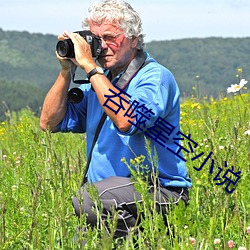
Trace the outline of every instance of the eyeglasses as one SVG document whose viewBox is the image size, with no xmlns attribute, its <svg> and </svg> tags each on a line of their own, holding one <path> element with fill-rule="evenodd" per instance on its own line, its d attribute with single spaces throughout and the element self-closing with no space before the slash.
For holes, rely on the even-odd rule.
<svg viewBox="0 0 250 250">
<path fill-rule="evenodd" d="M 105 43 L 109 45 L 110 44 L 116 45 L 117 47 L 117 38 L 123 34 L 124 33 L 120 33 L 116 34 L 106 34 L 102 36 L 96 36 L 101 39 L 105 42 Z"/>
</svg>

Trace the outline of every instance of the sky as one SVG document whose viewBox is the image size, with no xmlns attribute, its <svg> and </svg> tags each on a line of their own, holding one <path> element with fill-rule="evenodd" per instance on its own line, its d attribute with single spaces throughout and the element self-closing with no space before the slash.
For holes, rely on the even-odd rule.
<svg viewBox="0 0 250 250">
<path fill-rule="evenodd" d="M 250 37 L 250 0 L 127 0 L 141 16 L 145 38 L 145 42 L 189 38 L 222 37 Z M 88 11 L 88 7 L 95 0 L 12 0 L 0 0 L 0 28 L 5 30 L 27 31 L 31 33 L 38 33 L 59 35 L 66 30 L 71 31 L 75 31 L 81 29 L 81 21 Z"/>
</svg>

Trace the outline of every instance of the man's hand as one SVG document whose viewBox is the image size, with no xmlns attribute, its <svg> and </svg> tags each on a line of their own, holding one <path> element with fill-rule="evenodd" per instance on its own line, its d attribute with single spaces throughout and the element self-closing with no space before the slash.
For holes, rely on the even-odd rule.
<svg viewBox="0 0 250 250">
<path fill-rule="evenodd" d="M 70 58 L 70 61 L 74 63 L 75 65 L 79 66 L 86 71 L 87 74 L 90 70 L 91 70 L 96 67 L 96 64 L 92 56 L 91 47 L 81 35 L 77 33 L 73 33 L 65 31 L 63 34 L 64 39 L 70 38 L 74 45 L 75 57 L 76 58 Z"/>
<path fill-rule="evenodd" d="M 65 71 L 70 71 L 72 69 L 77 67 L 78 65 L 77 66 L 77 61 L 75 59 L 71 58 L 72 59 L 68 58 L 59 56 L 57 52 L 56 51 L 56 55 L 62 67 L 62 70 Z M 58 36 L 58 40 L 64 40 L 70 38 L 64 34 Z"/>
</svg>

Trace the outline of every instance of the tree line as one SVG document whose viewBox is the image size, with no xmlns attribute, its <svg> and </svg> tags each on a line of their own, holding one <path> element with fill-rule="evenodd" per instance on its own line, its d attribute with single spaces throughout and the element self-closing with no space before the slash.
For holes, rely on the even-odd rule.
<svg viewBox="0 0 250 250">
<path fill-rule="evenodd" d="M 167 67 L 174 75 L 180 88 L 182 97 L 188 97 L 194 94 L 199 97 L 206 96 L 212 96 L 216 98 L 226 94 L 226 88 L 232 84 L 237 83 L 240 78 L 250 79 L 250 38 L 228 38 L 210 37 L 201 39 L 196 38 L 160 41 L 153 41 L 145 45 L 146 51 L 160 63 Z M 54 35 L 13 31 L 0 30 L 0 120 L 4 119 L 5 113 L 8 109 L 11 111 L 16 111 L 29 106 L 38 116 L 44 98 L 46 93 L 55 80 L 60 69 L 60 65 L 57 61 L 55 54 L 55 47 L 58 39 Z M 243 71 L 237 71 L 240 67 Z"/>
</svg>

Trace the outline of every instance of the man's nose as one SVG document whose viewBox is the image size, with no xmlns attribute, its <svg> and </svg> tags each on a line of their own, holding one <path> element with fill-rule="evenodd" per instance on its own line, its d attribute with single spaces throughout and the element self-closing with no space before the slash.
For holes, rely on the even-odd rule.
<svg viewBox="0 0 250 250">
<path fill-rule="evenodd" d="M 102 43 L 102 47 L 103 49 L 107 49 L 108 47 L 108 46 L 104 39 L 102 37 L 101 39 Z"/>
</svg>

